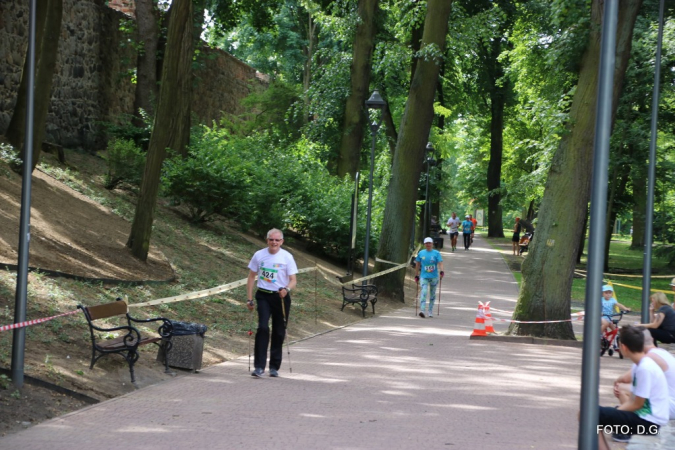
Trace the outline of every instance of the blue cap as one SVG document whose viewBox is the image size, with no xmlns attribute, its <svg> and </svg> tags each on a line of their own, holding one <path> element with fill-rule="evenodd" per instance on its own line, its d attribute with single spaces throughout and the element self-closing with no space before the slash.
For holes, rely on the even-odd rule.
<svg viewBox="0 0 675 450">
<path fill-rule="evenodd" d="M 614 292 L 614 290 L 612 286 L 610 285 L 604 285 L 602 289 L 603 292 L 607 291 L 611 291 Z"/>
</svg>

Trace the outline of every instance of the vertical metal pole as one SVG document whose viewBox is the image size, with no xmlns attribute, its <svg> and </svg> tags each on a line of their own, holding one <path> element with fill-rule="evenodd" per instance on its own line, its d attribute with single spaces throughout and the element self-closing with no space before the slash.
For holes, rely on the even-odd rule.
<svg viewBox="0 0 675 450">
<path fill-rule="evenodd" d="M 649 310 L 649 303 L 651 280 L 651 266 L 653 231 L 653 220 L 655 177 L 657 132 L 658 104 L 659 106 L 660 82 L 661 56 L 663 34 L 664 12 L 664 0 L 660 0 L 659 23 L 655 64 L 654 84 L 653 91 L 651 125 L 651 135 L 649 156 L 648 179 L 648 189 L 646 205 L 644 242 L 643 277 L 642 292 L 642 306 L 641 319 L 642 323 L 650 323 Z"/>
<path fill-rule="evenodd" d="M 360 172 L 357 171 L 355 175 L 354 186 L 354 192 L 352 198 L 352 204 L 350 222 L 350 238 L 349 245 L 348 268 L 348 275 L 353 274 L 354 251 L 356 247 L 356 239 L 358 223 L 358 193 L 360 176 Z"/>
<path fill-rule="evenodd" d="M 16 290 L 14 323 L 26 321 L 27 299 L 27 281 L 30 233 L 30 218 L 32 163 L 33 145 L 34 109 L 35 66 L 36 0 L 31 0 L 29 7 L 29 34 L 27 55 L 28 61 L 28 80 L 23 169 L 19 246 L 19 253 Z M 11 375 L 13 383 L 17 388 L 22 388 L 24 381 L 24 361 L 25 339 L 25 327 L 13 330 L 13 337 L 11 367 Z"/>
<path fill-rule="evenodd" d="M 423 238 L 426 238 L 428 236 L 427 232 L 428 228 L 429 216 L 429 163 L 429 158 L 427 155 L 426 160 L 427 166 L 426 177 L 426 181 L 425 204 L 424 214 L 423 233 Z"/>
<path fill-rule="evenodd" d="M 372 197 L 373 193 L 373 182 L 374 160 L 374 156 L 376 140 L 376 135 L 380 125 L 376 122 L 372 122 L 370 126 L 371 131 L 372 141 L 370 160 L 369 189 L 367 208 L 366 235 L 364 254 L 363 277 L 367 277 L 368 273 L 369 249 L 369 243 L 371 223 Z M 365 279 L 362 284 L 368 284 Z"/>
<path fill-rule="evenodd" d="M 604 253 L 604 238 L 606 223 L 606 216 L 608 181 L 609 144 L 611 129 L 612 95 L 614 77 L 618 0 L 606 0 L 602 27 L 601 50 L 599 69 L 592 186 L 591 197 L 590 228 L 588 248 L 588 276 L 586 290 L 587 307 L 584 326 L 581 398 L 578 448 L 584 450 L 598 449 L 598 435 L 596 431 L 599 411 L 599 365 L 601 305 L 593 301 L 601 290 Z"/>
</svg>

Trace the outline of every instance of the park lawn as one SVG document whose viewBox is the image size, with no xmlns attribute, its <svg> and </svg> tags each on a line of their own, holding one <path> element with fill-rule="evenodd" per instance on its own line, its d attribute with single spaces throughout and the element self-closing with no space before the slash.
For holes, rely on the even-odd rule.
<svg viewBox="0 0 675 450">
<path fill-rule="evenodd" d="M 605 276 L 604 282 L 611 281 L 614 286 L 615 296 L 618 302 L 634 311 L 640 311 L 642 303 L 642 277 L 637 277 Z M 586 278 L 576 278 L 573 280 L 572 295 L 572 300 L 583 302 L 585 297 L 586 283 Z M 668 292 L 672 292 L 669 285 L 671 278 L 652 278 L 651 283 L 651 290 L 657 289 Z M 599 302 L 602 295 L 598 291 L 597 300 Z"/>
<path fill-rule="evenodd" d="M 618 302 L 634 311 L 640 311 L 642 302 L 642 277 L 633 275 L 613 275 L 609 276 L 605 275 L 604 282 L 611 281 L 614 285 L 616 297 Z M 630 240 L 612 240 L 610 247 L 610 273 L 616 270 L 639 272 L 643 265 L 643 250 L 630 250 Z M 573 278 L 571 300 L 577 302 L 584 303 L 586 294 L 586 278 Z M 675 277 L 675 268 L 668 269 L 667 261 L 652 254 L 652 268 L 662 273 L 671 272 Z M 672 277 L 651 279 L 651 289 L 656 289 L 671 292 L 669 284 Z M 488 242 L 495 244 L 510 244 L 510 238 L 491 238 Z M 581 264 L 577 265 L 578 269 L 586 270 L 587 255 L 583 255 Z M 522 282 L 522 274 L 518 272 L 512 272 L 519 286 Z M 595 300 L 599 301 L 602 295 L 599 291 Z M 501 248 L 502 253 L 511 254 Z"/>
<path fill-rule="evenodd" d="M 638 271 L 642 271 L 644 254 L 642 249 L 630 249 L 630 240 L 615 240 L 613 239 L 610 244 L 609 265 L 611 273 L 615 269 Z M 668 269 L 667 259 L 657 257 L 652 252 L 652 269 L 660 272 Z M 587 244 L 588 240 L 586 240 L 586 246 L 584 250 L 584 254 L 581 259 L 581 264 L 576 267 L 585 269 L 587 262 Z"/>
</svg>

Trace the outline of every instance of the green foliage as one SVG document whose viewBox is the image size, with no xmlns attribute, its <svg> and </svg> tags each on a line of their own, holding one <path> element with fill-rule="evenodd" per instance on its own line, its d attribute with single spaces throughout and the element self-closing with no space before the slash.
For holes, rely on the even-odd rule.
<svg viewBox="0 0 675 450">
<path fill-rule="evenodd" d="M 163 188 L 166 194 L 177 202 L 188 206 L 191 222 L 203 222 L 211 219 L 214 214 L 221 214 L 240 223 L 245 229 L 255 223 L 259 213 L 253 209 L 255 200 L 251 193 L 254 181 L 264 176 L 256 154 L 262 150 L 257 146 L 270 144 L 259 139 L 231 139 L 225 129 L 203 127 L 201 136 L 191 145 L 187 159 L 176 156 L 165 161 L 163 172 Z"/>
<path fill-rule="evenodd" d="M 106 189 L 113 189 L 123 182 L 138 186 L 141 182 L 146 156 L 135 144 L 131 139 L 114 139 L 108 143 L 107 152 L 107 160 L 108 170 L 105 179 L 105 185 Z"/>
<path fill-rule="evenodd" d="M 349 237 L 351 200 L 353 193 L 353 182 L 348 179 L 340 180 L 329 174 L 321 158 L 326 152 L 325 147 L 302 138 L 294 142 L 276 142 L 269 134 L 256 134 L 248 137 L 232 136 L 226 128 L 214 126 L 213 128 L 203 127 L 194 135 L 188 158 L 171 158 L 165 162 L 163 173 L 163 190 L 172 200 L 187 207 L 191 221 L 198 223 L 208 221 L 217 213 L 237 222 L 245 229 L 252 228 L 261 233 L 273 227 L 286 227 L 303 235 L 320 251 L 344 258 L 347 254 Z M 387 153 L 383 153 L 376 162 L 372 215 L 372 242 L 376 243 L 385 202 L 390 163 Z M 360 214 L 359 236 L 365 228 L 365 214 Z M 367 196 L 361 195 L 360 210 L 365 212 Z M 362 177 L 361 189 L 367 189 L 367 177 Z"/>
<path fill-rule="evenodd" d="M 272 129 L 280 136 L 285 138 L 296 139 L 300 138 L 300 132 L 302 125 L 302 121 L 297 117 L 293 117 L 288 113 L 292 106 L 301 100 L 301 92 L 293 85 L 277 80 L 271 83 L 268 88 L 261 92 L 254 92 L 242 101 L 242 105 L 250 108 L 253 119 L 248 123 L 249 133 L 252 131 L 260 131 Z"/>
<path fill-rule="evenodd" d="M 147 150 L 150 137 L 152 131 L 153 119 L 147 112 L 141 109 L 139 111 L 142 121 L 142 125 L 140 126 L 134 123 L 136 117 L 131 114 L 122 114 L 116 118 L 113 122 L 100 122 L 99 124 L 102 128 L 104 132 L 106 140 L 118 138 L 119 139 L 133 140 L 135 144 L 145 150 Z"/>
<path fill-rule="evenodd" d="M 656 248 L 654 253 L 658 257 L 666 260 L 669 267 L 675 267 L 675 246 L 669 245 L 663 245 Z"/>
<path fill-rule="evenodd" d="M 11 378 L 4 374 L 0 374 L 0 389 L 4 390 L 8 389 L 12 382 Z"/>
</svg>

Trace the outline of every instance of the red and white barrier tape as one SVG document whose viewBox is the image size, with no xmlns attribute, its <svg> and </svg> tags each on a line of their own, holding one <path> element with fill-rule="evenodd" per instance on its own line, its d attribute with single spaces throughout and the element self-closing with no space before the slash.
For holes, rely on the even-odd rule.
<svg viewBox="0 0 675 450">
<path fill-rule="evenodd" d="M 549 323 L 559 323 L 564 322 L 581 321 L 585 320 L 583 315 L 579 315 L 578 317 L 569 319 L 560 320 L 538 321 L 521 321 L 509 319 L 503 319 L 491 317 L 493 321 L 496 321 L 514 323 L 530 323 L 534 324 Z"/>
<path fill-rule="evenodd" d="M 73 311 L 69 312 L 49 317 L 22 322 L 8 325 L 0 326 L 0 332 L 15 329 L 29 326 L 41 323 L 52 320 L 56 318 L 76 314 L 78 310 Z"/>
<path fill-rule="evenodd" d="M 511 311 L 502 310 L 490 307 L 490 311 L 493 311 L 508 314 L 512 314 L 515 312 Z M 569 314 L 572 316 L 582 316 L 586 313 L 583 311 L 579 312 Z"/>
<path fill-rule="evenodd" d="M 534 324 L 549 323 L 557 323 L 577 321 L 583 321 L 586 313 L 583 311 L 576 313 L 572 313 L 571 316 L 576 316 L 569 319 L 541 321 L 521 321 L 510 319 L 495 318 L 491 316 L 491 311 L 495 311 L 504 313 L 513 314 L 513 312 L 496 309 L 490 307 L 490 303 L 489 301 L 484 304 L 479 300 L 478 312 L 477 317 L 484 318 L 488 315 L 490 320 L 495 321 L 511 323 L 530 323 Z"/>
</svg>

